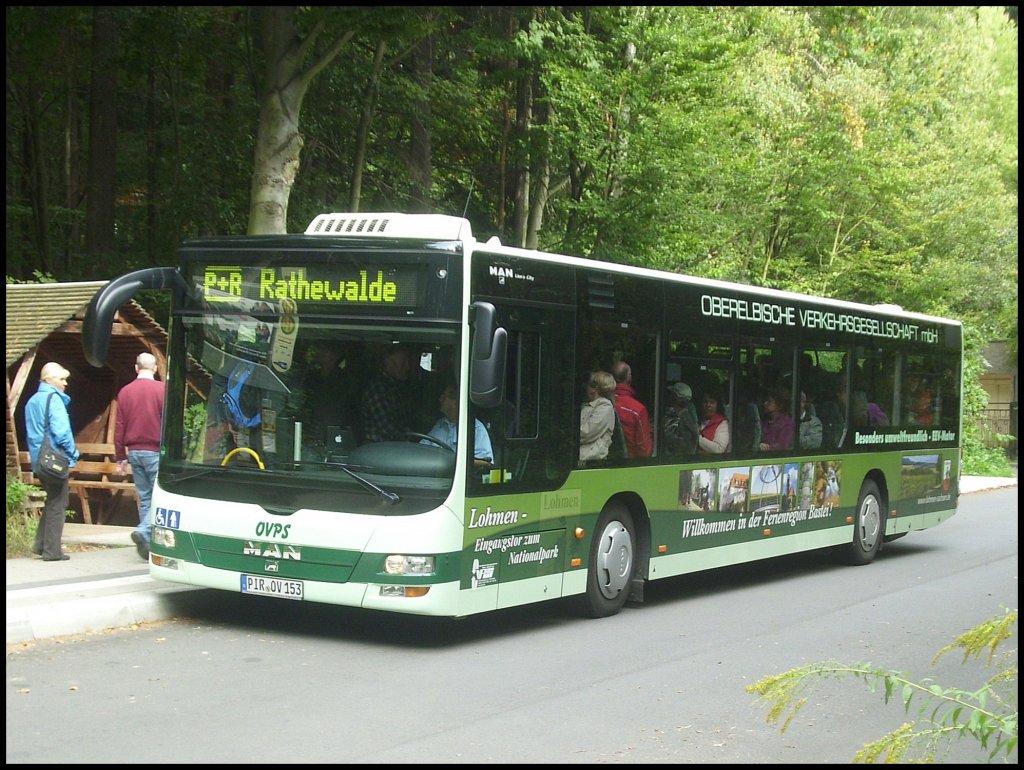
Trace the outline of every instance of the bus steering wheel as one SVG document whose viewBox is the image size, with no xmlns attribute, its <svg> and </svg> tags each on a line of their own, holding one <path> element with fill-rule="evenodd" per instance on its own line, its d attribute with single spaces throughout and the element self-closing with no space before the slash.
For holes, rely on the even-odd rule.
<svg viewBox="0 0 1024 770">
<path fill-rule="evenodd" d="M 410 431 L 405 434 L 406 438 L 410 439 L 425 440 L 449 451 L 454 452 L 454 449 L 439 439 L 431 435 Z"/>
</svg>

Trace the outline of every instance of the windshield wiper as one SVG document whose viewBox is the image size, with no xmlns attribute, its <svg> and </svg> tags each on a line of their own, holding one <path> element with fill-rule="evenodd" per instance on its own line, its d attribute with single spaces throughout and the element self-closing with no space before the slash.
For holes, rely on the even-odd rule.
<svg viewBox="0 0 1024 770">
<path fill-rule="evenodd" d="M 328 462 L 324 464 L 329 467 L 341 469 L 359 484 L 366 489 L 379 495 L 383 501 L 391 505 L 400 502 L 401 498 L 397 493 L 383 489 L 372 482 L 353 471 L 347 465 L 340 463 Z"/>
<path fill-rule="evenodd" d="M 222 470 L 222 466 L 208 467 L 199 467 L 190 471 L 188 470 L 177 473 L 167 473 L 161 475 L 171 482 L 177 482 L 189 479 L 205 476 Z"/>
<path fill-rule="evenodd" d="M 343 471 L 365 489 L 376 494 L 389 505 L 393 505 L 401 501 L 401 497 L 396 493 L 382 488 L 352 470 L 343 463 L 329 462 L 324 463 L 314 462 L 303 462 L 299 465 L 322 466 L 326 465 L 331 468 L 337 468 Z M 169 481 L 176 482 L 205 476 L 222 470 L 221 466 L 214 467 L 199 467 L 191 471 L 165 475 Z M 268 471 L 259 471 L 263 474 Z"/>
</svg>

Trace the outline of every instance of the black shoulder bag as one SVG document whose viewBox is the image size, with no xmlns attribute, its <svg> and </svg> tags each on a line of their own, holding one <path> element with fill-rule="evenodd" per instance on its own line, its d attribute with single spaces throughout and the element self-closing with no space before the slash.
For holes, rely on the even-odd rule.
<svg viewBox="0 0 1024 770">
<path fill-rule="evenodd" d="M 36 476 L 44 482 L 56 483 L 69 479 L 69 459 L 59 447 L 54 447 L 50 440 L 49 427 L 50 401 L 56 393 L 50 393 L 46 403 L 43 440 L 37 456 L 33 470 Z"/>
</svg>

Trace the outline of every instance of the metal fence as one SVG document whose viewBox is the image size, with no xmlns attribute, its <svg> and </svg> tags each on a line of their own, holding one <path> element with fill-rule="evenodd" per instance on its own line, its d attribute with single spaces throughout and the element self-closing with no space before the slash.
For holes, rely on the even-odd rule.
<svg viewBox="0 0 1024 770">
<path fill-rule="evenodd" d="M 1017 452 L 1018 420 L 1018 405 L 1016 401 L 1009 403 L 991 403 L 982 414 L 979 421 L 983 439 L 988 446 L 1001 446 L 1006 448 L 1009 456 L 1015 459 Z"/>
</svg>

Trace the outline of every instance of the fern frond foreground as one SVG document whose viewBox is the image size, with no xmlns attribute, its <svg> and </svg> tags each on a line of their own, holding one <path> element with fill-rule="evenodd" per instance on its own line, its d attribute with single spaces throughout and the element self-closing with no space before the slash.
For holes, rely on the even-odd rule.
<svg viewBox="0 0 1024 770">
<path fill-rule="evenodd" d="M 972 736 L 989 761 L 1008 758 L 1017 747 L 1016 649 L 1006 652 L 1002 658 L 996 658 L 997 649 L 1012 637 L 1017 620 L 1017 611 L 1004 609 L 1002 613 L 973 628 L 939 651 L 933 660 L 933 665 L 946 653 L 955 649 L 963 650 L 963 663 L 986 652 L 986 666 L 1000 664 L 1002 669 L 973 692 L 943 687 L 927 680 L 918 683 L 902 673 L 866 664 L 849 664 L 833 661 L 810 664 L 764 678 L 746 688 L 747 692 L 757 695 L 759 704 L 768 706 L 767 721 L 785 733 L 808 699 L 807 692 L 821 679 L 860 679 L 871 692 L 882 691 L 885 703 L 898 697 L 908 715 L 916 707 L 916 721 L 905 723 L 878 739 L 867 744 L 852 758 L 855 763 L 937 762 L 948 751 L 953 741 Z"/>
</svg>

